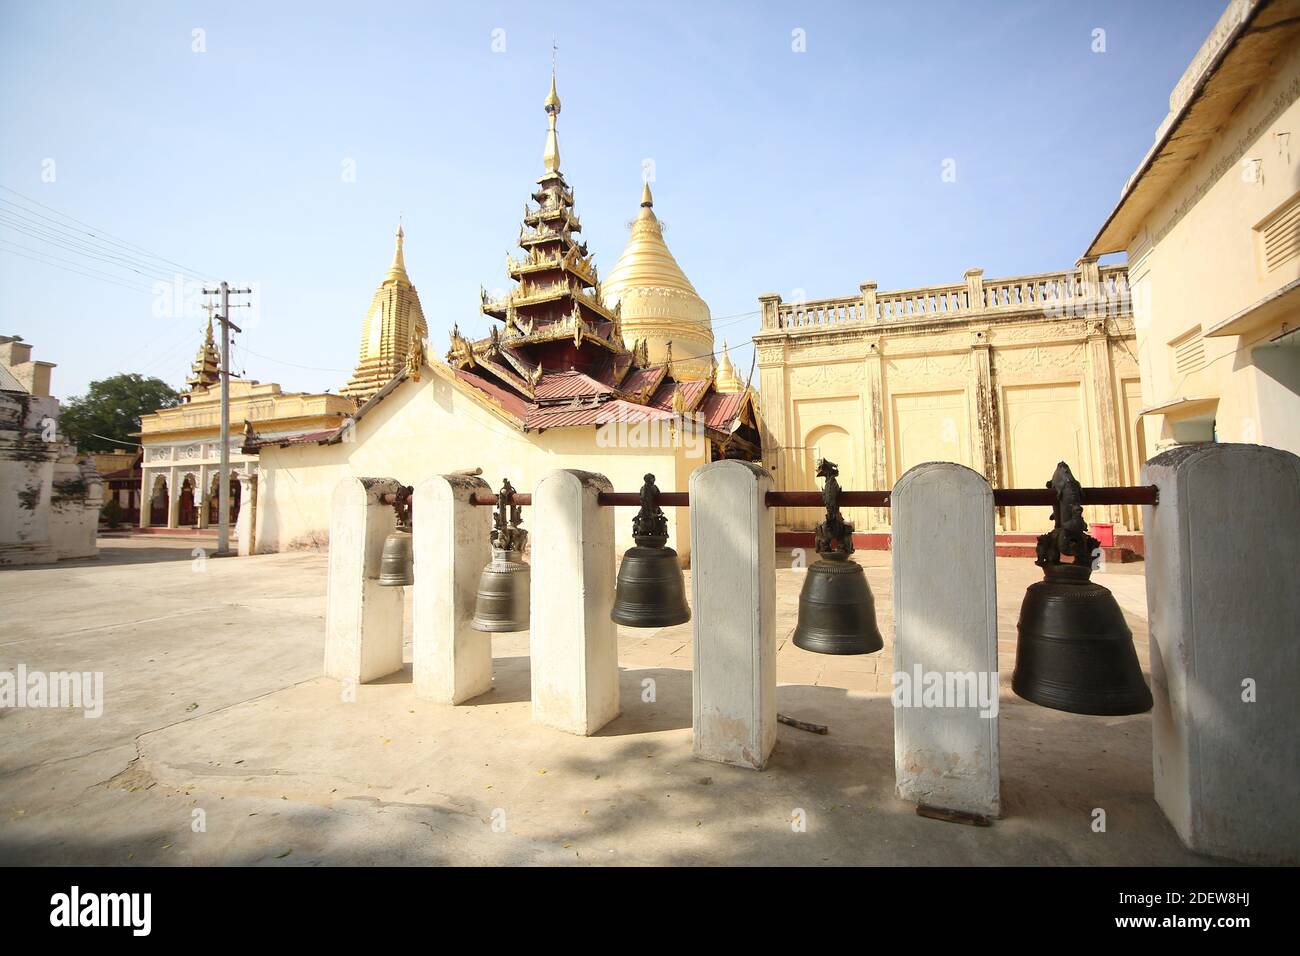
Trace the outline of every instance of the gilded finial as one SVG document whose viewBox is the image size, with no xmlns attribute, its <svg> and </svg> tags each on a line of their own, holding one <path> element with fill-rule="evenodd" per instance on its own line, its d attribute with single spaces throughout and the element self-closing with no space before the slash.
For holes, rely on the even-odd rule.
<svg viewBox="0 0 1300 956">
<path fill-rule="evenodd" d="M 651 208 L 653 205 L 653 199 L 648 180 L 644 180 L 643 189 L 640 204 L 642 208 Z"/>
<path fill-rule="evenodd" d="M 409 283 L 404 261 L 404 230 L 399 214 L 399 224 L 395 234 L 396 239 L 394 258 L 387 275 L 386 280 L 405 280 Z"/>
<path fill-rule="evenodd" d="M 544 108 L 547 113 L 555 115 L 561 113 L 561 102 L 557 92 L 556 83 L 556 74 L 553 66 L 552 76 L 552 80 L 549 92 L 544 102 Z"/>
<path fill-rule="evenodd" d="M 551 87 L 544 103 L 544 111 L 548 114 L 549 128 L 543 157 L 545 170 L 549 173 L 558 173 L 560 164 L 560 158 L 556 128 L 556 121 L 561 109 L 561 103 L 556 90 L 556 81 L 555 72 L 553 66 Z"/>
</svg>

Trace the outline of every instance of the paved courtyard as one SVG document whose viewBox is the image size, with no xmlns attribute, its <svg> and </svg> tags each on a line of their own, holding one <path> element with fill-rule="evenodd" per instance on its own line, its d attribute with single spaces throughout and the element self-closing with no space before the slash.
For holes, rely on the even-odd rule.
<svg viewBox="0 0 1300 956">
<path fill-rule="evenodd" d="M 691 627 L 620 631 L 623 714 L 592 739 L 571 736 L 531 724 L 527 634 L 494 637 L 495 688 L 468 705 L 453 708 L 415 699 L 408 669 L 343 699 L 338 683 L 321 678 L 326 555 L 300 552 L 221 560 L 191 556 L 205 541 L 152 538 L 102 539 L 100 560 L 0 571 L 0 671 L 103 671 L 105 704 L 99 719 L 68 709 L 0 709 L 0 863 L 315 865 L 357 863 L 555 864 L 1190 864 L 1210 862 L 1185 851 L 1152 800 L 1150 717 L 1080 717 L 1033 707 L 1010 694 L 1017 612 L 1025 587 L 1040 575 L 1029 559 L 998 559 L 1003 818 L 983 829 L 923 819 L 893 794 L 889 554 L 859 553 L 875 593 L 886 650 L 865 658 L 831 658 L 803 652 L 790 643 L 803 573 L 778 554 L 779 710 L 791 716 L 829 725 L 826 737 L 781 725 L 772 762 L 762 774 L 691 758 Z M 1139 564 L 1111 568 L 1097 579 L 1113 589 L 1133 630 L 1144 669 L 1147 665 L 1144 582 Z M 1095 808 L 1106 810 L 1106 832 L 1092 831 Z M 803 810 L 806 832 L 791 825 Z"/>
</svg>

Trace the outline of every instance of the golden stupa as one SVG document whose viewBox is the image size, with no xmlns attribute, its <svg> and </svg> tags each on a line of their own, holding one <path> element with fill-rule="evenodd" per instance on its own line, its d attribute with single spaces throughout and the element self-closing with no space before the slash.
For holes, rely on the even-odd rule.
<svg viewBox="0 0 1300 956">
<path fill-rule="evenodd" d="M 399 222 L 396 234 L 396 247 L 392 263 L 374 295 L 363 322 L 358 364 L 350 380 L 339 392 L 362 403 L 375 394 L 404 367 L 413 340 L 423 341 L 427 336 L 427 327 L 418 295 L 406 271 L 403 248 L 404 232 Z"/>
<path fill-rule="evenodd" d="M 621 327 L 624 340 L 630 348 L 642 339 L 646 342 L 649 361 L 656 364 L 671 360 L 673 377 L 679 381 L 709 379 L 712 373 L 714 341 L 709 307 L 698 294 L 679 266 L 664 241 L 662 228 L 653 211 L 653 200 L 648 182 L 643 187 L 640 212 L 632 225 L 628 244 L 600 288 L 608 307 L 621 306 Z"/>
<path fill-rule="evenodd" d="M 729 355 L 727 343 L 724 338 L 715 379 L 715 387 L 719 392 L 730 393 L 745 391 L 746 386 L 745 382 L 741 381 L 736 373 Z"/>
</svg>

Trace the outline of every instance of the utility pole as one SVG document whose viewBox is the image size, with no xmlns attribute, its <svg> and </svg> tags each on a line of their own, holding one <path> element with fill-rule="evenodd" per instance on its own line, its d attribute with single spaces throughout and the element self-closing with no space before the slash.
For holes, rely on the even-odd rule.
<svg viewBox="0 0 1300 956">
<path fill-rule="evenodd" d="M 229 477 L 229 357 L 230 331 L 243 332 L 238 326 L 234 326 L 229 319 L 229 296 L 251 294 L 251 289 L 232 289 L 224 279 L 217 290 L 203 289 L 204 294 L 220 293 L 220 315 L 216 316 L 222 327 L 221 364 L 221 421 L 218 507 L 219 513 L 217 557 L 229 555 L 229 504 L 230 498 Z M 247 303 L 233 307 L 248 307 Z"/>
</svg>

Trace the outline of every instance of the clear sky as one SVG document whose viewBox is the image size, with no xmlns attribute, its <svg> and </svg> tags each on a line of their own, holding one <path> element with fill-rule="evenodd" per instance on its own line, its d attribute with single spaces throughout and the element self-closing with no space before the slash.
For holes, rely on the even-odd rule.
<svg viewBox="0 0 1300 956">
<path fill-rule="evenodd" d="M 182 386 L 200 339 L 205 312 L 175 307 L 153 285 L 176 275 L 258 286 L 258 309 L 231 313 L 248 328 L 236 343 L 233 369 L 292 390 L 338 390 L 355 362 L 362 318 L 390 260 L 399 212 L 405 219 L 407 267 L 424 305 L 434 351 L 444 353 L 453 321 L 466 333 L 487 334 L 477 290 L 508 288 L 504 267 L 541 162 L 553 41 L 557 41 L 561 155 L 589 246 L 607 275 L 621 251 L 638 204 L 643 161 L 653 161 L 655 201 L 671 250 L 713 311 L 716 337 L 729 339 L 740 375 L 748 372 L 760 292 L 812 298 L 853 294 L 864 280 L 884 290 L 954 282 L 976 265 L 992 277 L 1069 268 L 1083 252 L 1151 142 L 1173 86 L 1224 8 L 1225 0 L 960 2 L 411 3 L 149 2 L 0 0 L 0 333 L 22 335 L 55 369 L 54 392 L 65 399 L 98 378 L 133 370 Z"/>
</svg>

